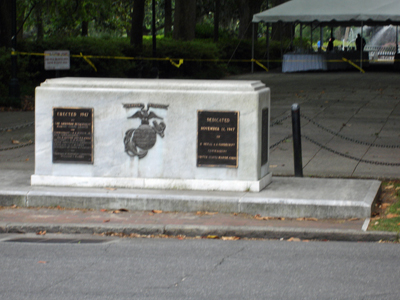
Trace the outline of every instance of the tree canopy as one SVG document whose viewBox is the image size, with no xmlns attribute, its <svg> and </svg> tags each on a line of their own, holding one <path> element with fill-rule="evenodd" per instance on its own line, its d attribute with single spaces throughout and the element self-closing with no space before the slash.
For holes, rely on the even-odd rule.
<svg viewBox="0 0 400 300">
<path fill-rule="evenodd" d="M 143 35 L 151 34 L 151 27 L 152 13 L 151 6 L 153 0 L 16 0 L 17 6 L 18 39 L 25 38 L 39 40 L 49 37 L 65 37 L 82 36 L 103 37 L 107 36 L 116 37 L 125 37 L 130 38 L 132 44 L 140 46 L 140 41 Z M 209 24 L 227 32 L 232 37 L 251 38 L 251 24 L 252 15 L 266 8 L 269 3 L 270 7 L 288 0 L 154 0 L 156 4 L 156 32 L 160 35 L 170 35 L 172 31 L 172 38 L 179 40 L 190 40 L 195 38 L 195 27 L 199 24 Z M 10 46 L 11 30 L 11 7 L 10 2 L 14 0 L 0 0 L 0 46 Z M 215 34 L 218 40 L 218 30 L 214 30 Z"/>
</svg>

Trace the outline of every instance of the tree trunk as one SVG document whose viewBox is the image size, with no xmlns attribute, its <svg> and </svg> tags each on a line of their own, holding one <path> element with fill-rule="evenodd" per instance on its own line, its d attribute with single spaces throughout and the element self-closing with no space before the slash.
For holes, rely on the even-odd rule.
<svg viewBox="0 0 400 300">
<path fill-rule="evenodd" d="M 165 17 L 164 34 L 165 36 L 171 32 L 172 28 L 172 9 L 171 0 L 165 0 Z"/>
<path fill-rule="evenodd" d="M 11 40 L 12 36 L 11 25 L 11 1 L 9 0 L 0 0 L 0 46 L 11 47 Z"/>
<path fill-rule="evenodd" d="M 252 19 L 254 14 L 259 12 L 263 0 L 236 0 L 236 3 L 238 7 L 239 13 L 239 38 L 242 39 L 251 39 L 252 37 L 252 30 L 251 25 Z M 255 27 L 255 32 L 257 32 L 257 27 L 258 29 L 257 23 Z"/>
<path fill-rule="evenodd" d="M 36 31 L 37 29 L 36 36 L 36 40 L 38 41 L 42 41 L 44 36 L 43 22 L 42 19 L 42 1 L 38 1 L 35 8 L 36 26 Z"/>
<path fill-rule="evenodd" d="M 144 14 L 145 0 L 134 0 L 133 8 L 132 17 L 130 40 L 130 44 L 135 46 L 135 49 L 140 52 L 142 51 L 143 47 L 143 28 Z"/>
<path fill-rule="evenodd" d="M 88 36 L 88 28 L 89 22 L 87 21 L 82 21 L 81 36 L 85 37 Z"/>
<path fill-rule="evenodd" d="M 22 41 L 23 39 L 23 30 L 24 20 L 25 12 L 25 8 L 20 11 L 18 11 L 18 6 L 17 9 L 17 41 Z"/>
<path fill-rule="evenodd" d="M 176 0 L 175 3 L 174 26 L 173 38 L 177 40 L 183 40 L 187 41 L 195 39 L 196 14 L 196 0 Z"/>
<path fill-rule="evenodd" d="M 221 1 L 219 0 L 215 0 L 215 5 L 214 22 L 214 42 L 217 42 L 219 39 L 219 23 L 220 13 Z"/>
</svg>

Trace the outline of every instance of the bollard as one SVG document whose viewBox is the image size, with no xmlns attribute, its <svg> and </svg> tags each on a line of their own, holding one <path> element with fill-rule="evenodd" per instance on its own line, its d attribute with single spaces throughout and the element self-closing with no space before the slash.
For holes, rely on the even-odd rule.
<svg viewBox="0 0 400 300">
<path fill-rule="evenodd" d="M 292 112 L 292 125 L 293 143 L 294 163 L 294 167 L 295 177 L 303 177 L 302 154 L 301 140 L 300 119 L 300 107 L 297 103 L 293 104 L 291 108 Z"/>
</svg>

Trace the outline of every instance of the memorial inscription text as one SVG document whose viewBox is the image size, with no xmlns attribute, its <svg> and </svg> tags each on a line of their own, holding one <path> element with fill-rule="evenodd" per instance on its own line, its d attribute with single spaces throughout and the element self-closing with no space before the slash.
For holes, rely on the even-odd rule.
<svg viewBox="0 0 400 300">
<path fill-rule="evenodd" d="M 93 108 L 53 108 L 53 163 L 93 163 Z"/>
<path fill-rule="evenodd" d="M 197 154 L 197 166 L 210 167 L 238 167 L 238 140 L 239 112 L 211 111 L 198 111 Z"/>
</svg>

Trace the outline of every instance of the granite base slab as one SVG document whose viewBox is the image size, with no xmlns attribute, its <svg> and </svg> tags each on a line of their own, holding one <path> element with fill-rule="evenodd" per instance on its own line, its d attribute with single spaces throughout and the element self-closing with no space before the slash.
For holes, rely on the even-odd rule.
<svg viewBox="0 0 400 300">
<path fill-rule="evenodd" d="M 170 179 L 134 178 L 122 178 L 98 177 L 57 176 L 33 175 L 31 177 L 31 184 L 37 186 L 59 186 L 82 187 L 94 187 L 103 188 L 107 187 L 126 188 L 155 189 L 180 190 L 189 190 L 222 191 L 231 191 L 238 192 L 242 191 L 259 192 L 271 183 L 272 174 L 270 172 L 259 181 L 220 180 L 182 179 Z"/>
<path fill-rule="evenodd" d="M 371 216 L 373 206 L 380 193 L 381 182 L 376 180 L 332 179 L 281 177 L 273 177 L 272 182 L 259 193 L 243 192 L 168 190 L 146 189 L 62 187 L 32 186 L 18 184 L 20 178 L 27 178 L 28 175 L 22 172 L 5 172 L 10 180 L 9 184 L 0 182 L 0 205 L 15 205 L 29 207 L 54 207 L 104 209 L 116 209 L 125 208 L 131 210 L 155 210 L 189 212 L 203 211 L 231 213 L 247 213 L 253 215 L 258 214 L 262 216 L 293 218 L 300 218 L 305 217 L 322 219 L 367 218 Z"/>
</svg>

